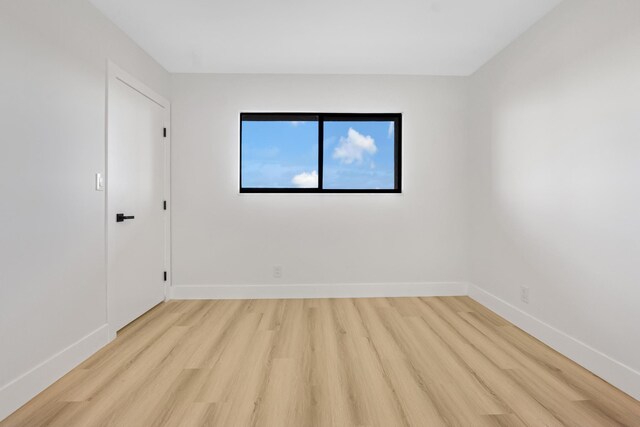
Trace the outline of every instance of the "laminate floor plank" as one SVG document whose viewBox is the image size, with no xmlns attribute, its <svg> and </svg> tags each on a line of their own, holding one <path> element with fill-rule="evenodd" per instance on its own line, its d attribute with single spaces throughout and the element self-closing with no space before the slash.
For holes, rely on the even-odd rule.
<svg viewBox="0 0 640 427">
<path fill-rule="evenodd" d="M 363 427 L 448 426 L 569 426 L 584 427 L 613 426 L 640 426 L 640 403 L 467 297 L 349 299 L 170 301 L 159 305 L 120 331 L 116 339 L 0 423 L 0 427 L 185 426 Z"/>
</svg>

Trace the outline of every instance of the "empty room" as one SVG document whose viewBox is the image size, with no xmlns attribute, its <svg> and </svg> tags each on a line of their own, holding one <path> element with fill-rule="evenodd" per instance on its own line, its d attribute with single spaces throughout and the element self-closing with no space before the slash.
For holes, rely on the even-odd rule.
<svg viewBox="0 0 640 427">
<path fill-rule="evenodd" d="M 0 4 L 0 204 L 0 427 L 186 426 L 353 427 L 438 426 L 640 426 L 640 0 L 3 0 Z"/>
</svg>

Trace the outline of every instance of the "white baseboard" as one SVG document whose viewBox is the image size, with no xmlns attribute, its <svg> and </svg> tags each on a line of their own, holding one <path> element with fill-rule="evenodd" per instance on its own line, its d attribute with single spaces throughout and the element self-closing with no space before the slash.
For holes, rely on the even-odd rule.
<svg viewBox="0 0 640 427">
<path fill-rule="evenodd" d="M 52 384 L 101 348 L 110 341 L 108 326 L 105 324 L 89 334 L 12 381 L 0 387 L 0 419 L 1 421 Z"/>
<path fill-rule="evenodd" d="M 565 333 L 523 311 L 509 303 L 489 293 L 475 285 L 469 283 L 469 296 L 484 306 L 493 311 L 507 320 L 606 381 L 638 400 L 640 400 L 640 372 L 633 369 Z"/>
<path fill-rule="evenodd" d="M 384 297 L 435 296 L 457 296 L 468 295 L 468 283 L 460 282 L 429 282 L 425 283 L 393 283 L 351 284 L 300 284 L 241 285 L 184 285 L 172 286 L 169 295 L 170 299 L 290 299 L 313 298 L 351 298 Z"/>
</svg>

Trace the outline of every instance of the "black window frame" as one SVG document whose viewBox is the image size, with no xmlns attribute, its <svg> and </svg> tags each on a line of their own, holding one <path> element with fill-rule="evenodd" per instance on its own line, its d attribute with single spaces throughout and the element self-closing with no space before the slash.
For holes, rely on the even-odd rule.
<svg viewBox="0 0 640 427">
<path fill-rule="evenodd" d="M 240 129 L 239 174 L 240 193 L 378 193 L 382 194 L 395 193 L 402 193 L 402 113 L 324 113 L 302 112 L 298 113 L 270 112 L 241 112 L 239 124 Z M 251 121 L 317 121 L 318 125 L 318 188 L 270 188 L 242 187 L 242 125 L 244 120 Z M 324 121 L 394 121 L 394 189 L 323 189 L 324 143 Z"/>
</svg>

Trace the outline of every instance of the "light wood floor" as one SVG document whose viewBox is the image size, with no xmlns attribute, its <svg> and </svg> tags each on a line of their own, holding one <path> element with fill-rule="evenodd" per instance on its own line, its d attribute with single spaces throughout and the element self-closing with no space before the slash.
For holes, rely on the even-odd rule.
<svg viewBox="0 0 640 427">
<path fill-rule="evenodd" d="M 206 426 L 432 426 L 449 425 L 472 426 L 640 426 L 640 403 L 591 374 L 467 297 L 443 298 L 216 301 L 172 301 L 159 306 L 124 329 L 117 339 L 5 420 L 1 426 L 159 426 L 163 425 Z"/>
</svg>

